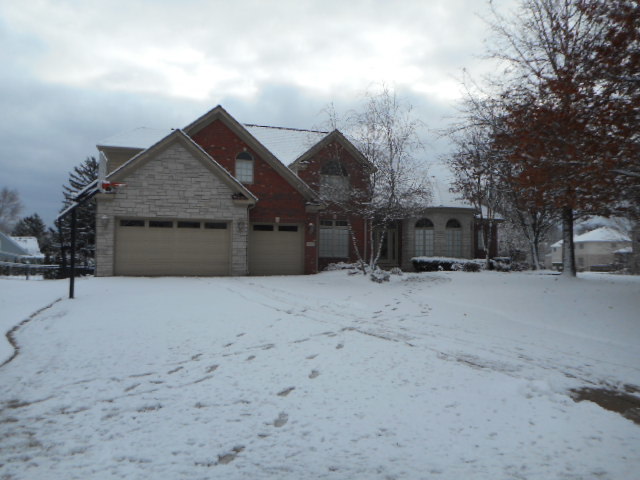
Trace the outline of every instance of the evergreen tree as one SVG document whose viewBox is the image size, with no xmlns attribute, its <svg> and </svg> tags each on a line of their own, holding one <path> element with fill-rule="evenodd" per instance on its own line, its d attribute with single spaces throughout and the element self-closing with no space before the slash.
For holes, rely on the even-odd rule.
<svg viewBox="0 0 640 480">
<path fill-rule="evenodd" d="M 95 199 L 91 199 L 76 208 L 77 217 L 76 224 L 76 265 L 93 266 L 95 253 L 95 226 L 96 206 Z M 97 178 L 98 172 L 98 161 L 93 157 L 88 157 L 83 163 L 75 167 L 69 174 L 68 184 L 63 186 L 64 199 L 61 212 L 74 203 L 78 193 Z M 56 221 L 57 234 L 54 243 L 61 253 L 57 261 L 65 271 L 69 261 L 71 238 L 71 213 Z"/>
</svg>

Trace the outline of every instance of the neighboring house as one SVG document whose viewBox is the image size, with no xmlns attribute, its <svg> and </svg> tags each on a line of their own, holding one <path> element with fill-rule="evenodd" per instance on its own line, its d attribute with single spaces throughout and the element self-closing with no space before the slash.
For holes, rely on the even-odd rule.
<svg viewBox="0 0 640 480">
<path fill-rule="evenodd" d="M 626 235 L 611 227 L 601 227 L 574 237 L 574 243 L 576 267 L 580 271 L 588 271 L 595 270 L 599 271 L 608 270 L 614 270 L 617 262 L 616 253 L 631 246 L 631 239 Z M 562 247 L 563 241 L 561 240 L 551 246 L 552 263 L 554 267 L 559 268 L 562 264 Z"/>
<path fill-rule="evenodd" d="M 325 132 L 240 124 L 219 105 L 181 130 L 142 129 L 110 137 L 97 146 L 107 160 L 107 181 L 125 185 L 108 193 L 97 193 L 96 250 L 97 275 L 259 275 L 316 273 L 330 263 L 355 261 L 357 255 L 348 233 L 351 227 L 366 259 L 369 253 L 367 222 L 337 206 L 352 189 L 366 191 L 370 163 L 340 131 Z M 474 210 L 467 205 L 451 201 L 446 187 L 438 186 L 442 191 L 434 196 L 434 204 L 419 218 L 399 222 L 391 227 L 384 247 L 382 265 L 410 267 L 411 257 L 425 254 L 471 258 L 476 247 L 474 240 Z"/>
<path fill-rule="evenodd" d="M 0 261 L 19 263 L 42 263 L 44 256 L 40 251 L 37 238 L 33 237 L 13 237 L 0 232 Z"/>
</svg>

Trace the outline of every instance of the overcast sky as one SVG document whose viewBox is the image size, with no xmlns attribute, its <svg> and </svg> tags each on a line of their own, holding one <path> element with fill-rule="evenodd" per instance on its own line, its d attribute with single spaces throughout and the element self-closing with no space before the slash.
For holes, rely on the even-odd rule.
<svg viewBox="0 0 640 480">
<path fill-rule="evenodd" d="M 62 187 L 71 169 L 96 152 L 95 144 L 111 135 L 141 126 L 164 128 L 184 126 L 219 103 L 241 122 L 302 128 L 319 127 L 325 119 L 321 110 L 332 101 L 343 112 L 360 102 L 364 92 L 384 82 L 415 107 L 417 115 L 433 130 L 442 127 L 460 95 L 459 80 L 463 67 L 477 74 L 482 71 L 483 40 L 488 36 L 486 25 L 477 14 L 486 15 L 486 0 L 409 0 L 405 1 L 205 0 L 0 0 L 0 186 L 17 189 L 25 206 L 23 216 L 38 212 L 49 225 L 61 207 Z M 429 143 L 424 155 L 431 161 L 447 149 L 446 143 L 427 131 L 422 134 Z"/>
</svg>

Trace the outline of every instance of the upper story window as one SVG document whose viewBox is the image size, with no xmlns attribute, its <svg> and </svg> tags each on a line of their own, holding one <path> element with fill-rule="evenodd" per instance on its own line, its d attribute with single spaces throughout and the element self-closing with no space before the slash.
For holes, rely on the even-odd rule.
<svg viewBox="0 0 640 480">
<path fill-rule="evenodd" d="M 238 181 L 247 184 L 252 184 L 254 180 L 254 160 L 252 155 L 248 152 L 244 151 L 237 155 L 236 159 L 235 168 L 235 175 Z"/>
<path fill-rule="evenodd" d="M 346 170 L 340 161 L 336 160 L 330 160 L 323 165 L 320 171 L 320 194 L 322 198 L 334 201 L 342 201 L 347 199 L 349 194 L 349 178 Z"/>
<path fill-rule="evenodd" d="M 434 224 L 429 218 L 422 218 L 415 223 L 415 256 L 434 256 Z"/>
</svg>

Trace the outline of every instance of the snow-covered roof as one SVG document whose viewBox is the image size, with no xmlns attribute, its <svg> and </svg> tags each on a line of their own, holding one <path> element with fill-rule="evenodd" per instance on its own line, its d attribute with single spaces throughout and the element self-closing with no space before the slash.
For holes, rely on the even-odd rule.
<svg viewBox="0 0 640 480">
<path fill-rule="evenodd" d="M 246 129 L 283 164 L 288 166 L 329 134 L 329 132 L 249 124 L 243 124 Z M 144 149 L 149 148 L 171 133 L 173 129 L 161 129 L 142 127 L 114 135 L 98 143 L 98 146 L 107 147 L 122 147 Z M 432 198 L 429 207 L 473 208 L 471 204 L 449 190 L 451 182 L 448 171 L 435 169 L 429 180 L 432 190 Z"/>
<path fill-rule="evenodd" d="M 631 246 L 629 246 L 615 251 L 614 253 L 617 254 L 630 254 L 634 251 L 633 250 Z"/>
<path fill-rule="evenodd" d="M 627 235 L 611 227 L 601 227 L 580 235 L 574 236 L 574 243 L 593 242 L 630 242 L 631 240 Z M 563 243 L 562 239 L 551 245 L 551 247 L 560 247 Z"/>
<path fill-rule="evenodd" d="M 283 163 L 288 166 L 326 136 L 328 132 L 268 126 L 245 124 L 245 128 L 277 158 Z"/>
<path fill-rule="evenodd" d="M 576 242 L 628 242 L 632 240 L 626 235 L 610 227 L 601 227 L 578 236 L 573 240 Z"/>
<path fill-rule="evenodd" d="M 173 129 L 161 129 L 144 127 L 140 127 L 133 130 L 119 133 L 109 137 L 103 140 L 96 145 L 106 147 L 119 147 L 145 149 L 153 145 L 171 133 Z"/>
<path fill-rule="evenodd" d="M 12 236 L 11 238 L 17 243 L 26 251 L 28 255 L 35 256 L 43 256 L 40 249 L 37 237 L 32 237 Z"/>
<path fill-rule="evenodd" d="M 459 198 L 459 194 L 455 194 L 450 191 L 450 181 L 443 173 L 438 175 L 432 175 L 429 180 L 429 182 L 431 187 L 432 195 L 430 207 L 473 208 L 469 202 Z"/>
<path fill-rule="evenodd" d="M 281 162 L 288 166 L 300 156 L 325 137 L 328 132 L 248 124 L 243 126 Z M 133 130 L 116 134 L 97 143 L 99 147 L 120 147 L 145 149 L 150 147 L 171 133 L 173 129 L 160 129 L 144 127 L 140 127 Z"/>
</svg>

